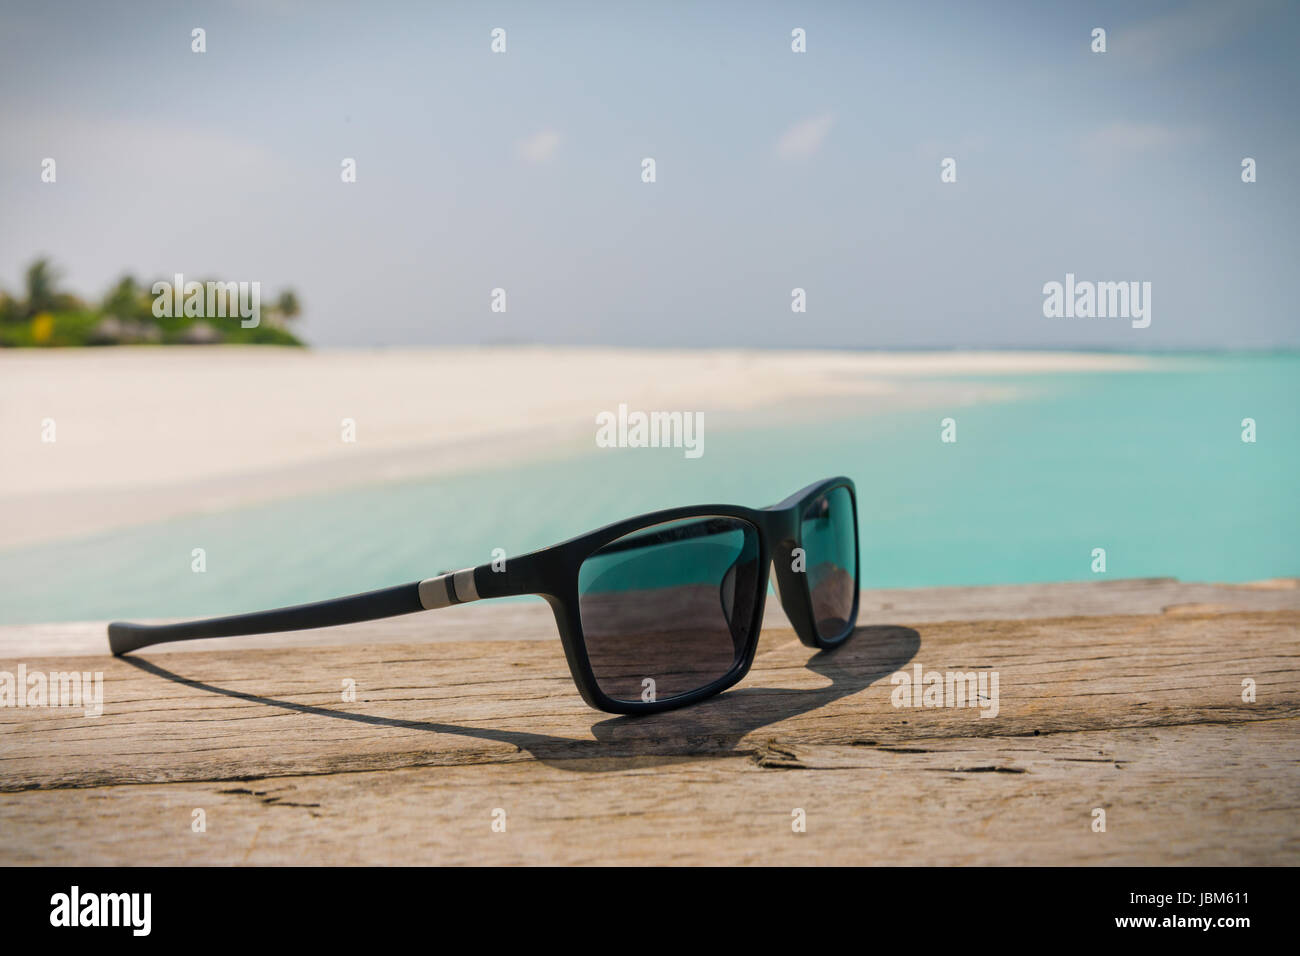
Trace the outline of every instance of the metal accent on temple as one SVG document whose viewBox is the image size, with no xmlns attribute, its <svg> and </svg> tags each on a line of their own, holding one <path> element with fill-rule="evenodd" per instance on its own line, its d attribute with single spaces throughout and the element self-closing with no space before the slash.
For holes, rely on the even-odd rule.
<svg viewBox="0 0 1300 956">
<path fill-rule="evenodd" d="M 456 598 L 458 602 L 467 602 L 477 600 L 479 596 L 476 588 L 474 568 L 470 568 L 455 572 L 453 583 Z"/>
<path fill-rule="evenodd" d="M 470 568 L 454 572 L 448 572 L 420 581 L 418 587 L 419 600 L 425 609 L 436 609 L 479 599 L 474 578 L 474 569 Z"/>
<path fill-rule="evenodd" d="M 451 574 L 445 574 L 420 581 L 418 587 L 419 598 L 422 606 L 426 609 L 435 609 L 450 606 L 455 602 L 449 586 Z"/>
</svg>

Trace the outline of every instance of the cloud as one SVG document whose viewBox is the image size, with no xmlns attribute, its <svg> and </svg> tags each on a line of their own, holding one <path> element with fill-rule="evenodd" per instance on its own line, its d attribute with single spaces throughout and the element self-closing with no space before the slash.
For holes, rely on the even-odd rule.
<svg viewBox="0 0 1300 956">
<path fill-rule="evenodd" d="M 561 142 L 561 137 L 558 131 L 550 129 L 545 129 L 521 141 L 518 145 L 519 156 L 526 162 L 535 164 L 546 162 L 554 156 Z"/>
<path fill-rule="evenodd" d="M 782 134 L 775 147 L 776 155 L 783 160 L 792 160 L 803 159 L 813 155 L 819 151 L 834 122 L 834 116 L 828 112 L 796 123 Z"/>
</svg>

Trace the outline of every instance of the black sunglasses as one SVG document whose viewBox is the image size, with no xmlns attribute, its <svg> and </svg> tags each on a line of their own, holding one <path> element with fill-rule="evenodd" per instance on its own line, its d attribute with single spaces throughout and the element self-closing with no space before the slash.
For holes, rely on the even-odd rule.
<svg viewBox="0 0 1300 956">
<path fill-rule="evenodd" d="M 498 564 L 487 564 L 381 590 L 289 608 L 166 625 L 111 623 L 107 630 L 113 655 L 164 642 L 317 628 L 399 615 L 487 598 L 538 594 L 551 604 L 573 678 L 585 702 L 603 711 L 628 714 L 662 711 L 699 701 L 738 683 L 750 669 L 756 650 L 767 591 L 769 566 L 775 565 L 777 593 L 798 637 L 807 645 L 825 649 L 841 644 L 854 630 L 859 602 L 856 491 L 851 479 L 840 477 L 816 482 L 774 506 L 758 510 L 732 505 L 707 505 L 663 510 L 624 520 L 565 542 Z"/>
</svg>

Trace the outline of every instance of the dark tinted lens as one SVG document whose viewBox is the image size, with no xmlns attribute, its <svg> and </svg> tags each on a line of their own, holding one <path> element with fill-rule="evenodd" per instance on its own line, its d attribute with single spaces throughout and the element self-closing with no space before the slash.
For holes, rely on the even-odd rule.
<svg viewBox="0 0 1300 956">
<path fill-rule="evenodd" d="M 606 695 L 622 701 L 663 700 L 701 688 L 726 675 L 742 658 L 754 621 L 759 591 L 758 532 L 748 521 L 729 517 L 709 516 L 688 518 L 643 529 L 613 541 L 586 559 L 579 572 L 579 605 L 586 650 L 598 685 Z"/>
<path fill-rule="evenodd" d="M 840 486 L 819 497 L 806 508 L 801 523 L 801 546 L 805 549 L 807 578 L 814 618 L 819 636 L 827 641 L 839 638 L 851 627 L 857 586 L 856 547 L 856 524 L 852 497 L 847 487 Z"/>
</svg>

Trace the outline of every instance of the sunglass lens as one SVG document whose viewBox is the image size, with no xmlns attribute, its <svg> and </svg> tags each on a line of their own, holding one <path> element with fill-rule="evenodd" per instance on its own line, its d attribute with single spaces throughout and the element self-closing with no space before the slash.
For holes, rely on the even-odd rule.
<svg viewBox="0 0 1300 956">
<path fill-rule="evenodd" d="M 606 695 L 618 701 L 661 701 L 703 688 L 723 678 L 741 664 L 757 617 L 761 573 L 758 530 L 746 520 L 722 516 L 699 516 L 661 524 L 636 531 L 607 544 L 584 561 L 579 572 L 579 608 L 587 653 L 597 684 Z"/>
</svg>

